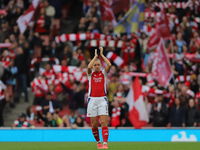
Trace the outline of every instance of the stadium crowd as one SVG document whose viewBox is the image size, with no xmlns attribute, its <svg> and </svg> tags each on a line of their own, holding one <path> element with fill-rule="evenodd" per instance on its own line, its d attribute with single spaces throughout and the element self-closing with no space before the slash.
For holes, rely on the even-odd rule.
<svg viewBox="0 0 200 150">
<path fill-rule="evenodd" d="M 101 19 L 101 11 L 98 0 L 41 0 L 34 16 L 26 31 L 21 35 L 16 21 L 28 8 L 32 1 L 20 0 L 0 0 L 0 9 L 0 48 L 1 52 L 0 75 L 1 79 L 0 84 L 0 127 L 4 126 L 3 121 L 3 112 L 6 107 L 10 107 L 14 109 L 16 103 L 20 103 L 22 90 L 25 96 L 24 102 L 33 101 L 33 105 L 21 111 L 27 113 L 20 113 L 18 118 L 14 122 L 13 127 L 28 127 L 32 125 L 39 127 L 85 127 L 90 126 L 90 122 L 86 115 L 88 85 L 86 71 L 87 66 L 94 54 L 94 49 L 101 45 L 89 46 L 90 40 L 69 40 L 65 42 L 59 42 L 54 38 L 58 35 L 63 34 L 64 22 L 74 19 L 73 8 L 80 3 L 83 5 L 83 10 L 79 10 L 79 13 L 83 14 L 78 24 L 74 25 L 74 29 L 71 33 L 79 34 L 83 33 L 92 34 L 103 34 L 109 36 L 115 36 L 113 31 L 114 27 L 111 21 L 105 21 Z M 189 60 L 184 57 L 185 53 L 199 55 L 200 51 L 200 21 L 198 22 L 200 15 L 200 0 L 189 0 L 192 4 L 190 7 L 184 8 L 172 5 L 165 9 L 168 15 L 170 29 L 173 40 L 164 42 L 167 52 L 170 56 L 170 62 L 173 76 L 166 88 L 162 87 L 157 81 L 152 78 L 152 67 L 155 55 L 156 47 L 152 50 L 148 50 L 148 41 L 152 31 L 156 24 L 157 14 L 160 10 L 159 6 L 154 5 L 154 1 L 150 0 L 146 0 L 145 5 L 145 18 L 144 29 L 132 34 L 131 37 L 126 34 L 121 34 L 119 38 L 125 43 L 120 47 L 110 47 L 105 44 L 105 57 L 108 52 L 114 52 L 117 58 L 123 58 L 124 64 L 120 65 L 112 59 L 112 67 L 107 80 L 107 89 L 109 104 L 109 116 L 108 125 L 112 127 L 131 127 L 132 125 L 129 120 L 129 107 L 126 101 L 126 97 L 129 91 L 132 79 L 130 72 L 146 73 L 146 77 L 140 77 L 140 83 L 142 87 L 142 91 L 150 120 L 147 126 L 160 127 L 196 127 L 200 125 L 200 67 L 198 59 L 193 60 Z M 126 13 L 128 9 L 120 10 L 114 13 L 118 22 Z M 28 87 L 30 87 L 34 96 L 34 101 L 28 95 Z M 186 0 L 167 0 L 167 2 L 189 2 Z M 108 0 L 111 5 L 114 1 Z M 164 2 L 162 1 L 156 0 L 156 2 Z M 105 67 L 104 62 L 101 67 Z"/>
</svg>

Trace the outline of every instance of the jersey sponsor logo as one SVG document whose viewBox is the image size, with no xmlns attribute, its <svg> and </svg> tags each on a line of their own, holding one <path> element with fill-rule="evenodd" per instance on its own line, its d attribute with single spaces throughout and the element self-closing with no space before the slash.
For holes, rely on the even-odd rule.
<svg viewBox="0 0 200 150">
<path fill-rule="evenodd" d="M 98 78 L 94 77 L 93 78 L 94 82 L 101 82 L 103 78 L 101 77 Z"/>
</svg>

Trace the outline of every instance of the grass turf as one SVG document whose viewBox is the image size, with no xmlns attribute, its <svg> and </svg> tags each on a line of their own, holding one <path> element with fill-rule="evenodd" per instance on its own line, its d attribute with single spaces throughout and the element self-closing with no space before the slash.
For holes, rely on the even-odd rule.
<svg viewBox="0 0 200 150">
<path fill-rule="evenodd" d="M 23 143 L 21 142 L 17 143 L 11 142 L 0 142 L 0 150 L 93 150 L 97 149 L 96 144 L 95 142 L 27 142 Z M 173 150 L 177 149 L 182 150 L 198 150 L 200 147 L 200 143 L 177 143 L 157 142 L 159 143 L 151 142 L 109 142 L 108 145 L 109 150 Z"/>
</svg>

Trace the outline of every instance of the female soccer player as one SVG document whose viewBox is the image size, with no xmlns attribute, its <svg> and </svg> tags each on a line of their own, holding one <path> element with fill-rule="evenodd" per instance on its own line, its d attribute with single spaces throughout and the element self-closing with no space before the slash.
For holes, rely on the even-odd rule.
<svg viewBox="0 0 200 150">
<path fill-rule="evenodd" d="M 100 149 L 108 149 L 107 142 L 108 138 L 108 134 L 109 134 L 107 125 L 108 115 L 108 102 L 106 96 L 106 79 L 107 75 L 109 72 L 111 67 L 111 63 L 109 61 L 103 54 L 103 47 L 100 47 L 100 54 L 103 59 L 107 65 L 108 66 L 104 69 L 106 70 L 101 71 L 101 63 L 99 59 L 98 58 L 97 49 L 95 49 L 95 55 L 94 57 L 89 64 L 87 69 L 87 73 L 89 82 L 89 90 L 87 104 L 87 116 L 90 117 L 91 122 L 92 126 L 92 132 L 97 142 L 97 148 Z M 98 124 L 98 120 L 97 116 L 100 116 L 100 120 L 102 129 L 103 143 L 103 147 L 102 147 L 99 136 Z M 93 72 L 92 70 L 93 67 Z"/>
</svg>

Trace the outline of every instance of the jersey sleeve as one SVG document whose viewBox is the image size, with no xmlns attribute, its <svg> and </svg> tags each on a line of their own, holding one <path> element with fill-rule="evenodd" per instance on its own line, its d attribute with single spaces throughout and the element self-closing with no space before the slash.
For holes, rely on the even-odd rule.
<svg viewBox="0 0 200 150">
<path fill-rule="evenodd" d="M 87 70 L 86 72 L 88 77 L 91 77 L 93 72 L 92 70 L 91 74 L 88 74 Z"/>
<path fill-rule="evenodd" d="M 106 78 L 108 74 L 107 73 L 105 70 L 105 69 L 102 71 L 105 76 Z"/>
</svg>

